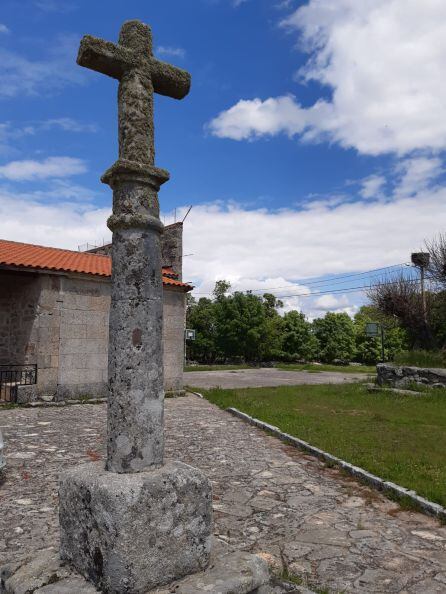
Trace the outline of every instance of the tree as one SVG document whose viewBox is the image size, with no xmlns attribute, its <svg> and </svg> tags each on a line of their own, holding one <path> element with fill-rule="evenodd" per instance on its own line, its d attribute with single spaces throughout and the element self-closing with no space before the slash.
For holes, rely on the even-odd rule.
<svg viewBox="0 0 446 594">
<path fill-rule="evenodd" d="M 216 300 L 222 299 L 224 298 L 226 293 L 230 290 L 231 286 L 230 282 L 223 280 L 217 280 L 213 291 L 213 295 Z"/>
<path fill-rule="evenodd" d="M 395 318 L 391 318 L 384 315 L 373 306 L 362 306 L 354 317 L 356 352 L 355 358 L 360 362 L 371 365 L 375 364 L 381 360 L 382 356 L 381 337 L 369 337 L 366 333 L 366 324 L 374 322 L 380 323 L 384 328 L 384 354 L 385 360 L 393 360 L 396 354 L 403 351 L 407 348 L 407 336 L 405 330 L 399 326 L 398 322 Z"/>
<path fill-rule="evenodd" d="M 325 317 L 314 320 L 313 325 L 315 335 L 319 343 L 319 356 L 322 361 L 330 363 L 336 360 L 348 362 L 354 358 L 355 350 L 355 337 L 353 321 L 346 313 L 337 313 L 327 312 Z"/>
<path fill-rule="evenodd" d="M 283 302 L 275 297 L 274 295 L 267 293 L 263 295 L 262 302 L 266 316 L 264 333 L 265 339 L 265 344 L 262 350 L 262 359 L 265 360 L 281 359 L 281 351 L 283 319 L 277 311 L 283 307 Z"/>
<path fill-rule="evenodd" d="M 287 360 L 303 360 L 307 361 L 313 359 L 317 354 L 319 346 L 318 342 L 312 331 L 312 325 L 307 320 L 304 314 L 294 310 L 287 313 L 283 316 L 282 327 L 282 347 L 283 357 Z"/>
<path fill-rule="evenodd" d="M 267 321 L 266 309 L 263 303 L 262 298 L 251 293 L 236 292 L 228 296 L 221 296 L 216 300 L 217 344 L 222 353 L 228 358 L 240 357 L 246 361 L 261 361 L 269 349 L 268 339 L 270 335 L 272 326 Z"/>
<path fill-rule="evenodd" d="M 428 270 L 429 276 L 444 288 L 446 288 L 446 234 L 440 234 L 430 241 L 426 241 L 425 244 L 428 252 L 430 256 L 430 260 Z"/>
<path fill-rule="evenodd" d="M 435 342 L 430 329 L 424 322 L 423 310 L 420 286 L 414 279 L 406 278 L 402 273 L 382 280 L 371 287 L 367 293 L 371 304 L 385 316 L 389 318 L 396 318 L 402 327 L 406 330 L 411 348 L 418 348 L 429 349 L 433 348 Z M 428 313 L 431 309 L 433 295 L 427 292 Z"/>
<path fill-rule="evenodd" d="M 277 318 L 279 315 L 277 310 L 283 307 L 283 302 L 273 295 L 274 294 L 266 293 L 263 296 L 263 303 L 267 317 L 273 318 Z"/>
<path fill-rule="evenodd" d="M 198 304 L 193 297 L 188 303 L 187 312 L 187 326 L 196 330 L 196 339 L 188 344 L 188 348 L 189 358 L 201 362 L 209 364 L 214 362 L 218 356 L 217 339 L 216 308 L 214 302 L 207 298 L 199 298 Z"/>
</svg>

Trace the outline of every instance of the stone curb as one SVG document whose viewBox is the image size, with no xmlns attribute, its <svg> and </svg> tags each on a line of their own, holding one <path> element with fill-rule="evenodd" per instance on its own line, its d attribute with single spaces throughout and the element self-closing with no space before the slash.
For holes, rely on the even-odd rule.
<svg viewBox="0 0 446 594">
<path fill-rule="evenodd" d="M 409 396 L 414 396 L 421 397 L 430 395 L 435 392 L 421 392 L 410 390 L 395 388 L 379 386 L 374 384 L 365 384 L 368 392 L 384 392 L 393 393 L 398 395 Z"/>
<path fill-rule="evenodd" d="M 36 408 L 57 407 L 61 407 L 80 404 L 98 404 L 102 403 L 107 402 L 107 398 L 97 398 L 95 399 L 73 399 L 58 401 L 52 401 L 48 402 L 44 401 L 40 401 L 24 403 L 18 403 L 15 405 L 19 408 Z M 0 413 L 3 408 L 0 404 Z"/>
<path fill-rule="evenodd" d="M 409 499 L 421 512 L 444 521 L 446 520 L 446 509 L 440 505 L 430 501 L 418 495 L 415 491 L 407 489 L 394 483 L 380 478 L 359 467 L 353 465 L 314 446 L 300 439 L 283 432 L 279 428 L 254 418 L 242 412 L 235 408 L 227 408 L 227 412 L 259 428 L 267 431 L 284 442 L 313 455 L 322 460 L 340 467 L 350 475 L 371 487 L 388 495 L 393 495 L 397 500 L 402 499 Z"/>
<path fill-rule="evenodd" d="M 202 394 L 198 392 L 194 392 L 189 390 L 187 390 L 187 392 L 200 398 L 201 399 L 205 399 L 203 395 Z"/>
</svg>

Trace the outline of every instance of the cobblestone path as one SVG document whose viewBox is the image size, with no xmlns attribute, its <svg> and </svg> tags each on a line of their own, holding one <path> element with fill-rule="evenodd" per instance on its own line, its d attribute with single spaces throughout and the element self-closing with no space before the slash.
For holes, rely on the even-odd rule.
<svg viewBox="0 0 446 594">
<path fill-rule="evenodd" d="M 215 533 L 235 547 L 264 554 L 274 569 L 306 577 L 310 583 L 331 592 L 422 594 L 446 593 L 446 527 L 420 514 L 399 511 L 396 505 L 320 463 L 194 396 L 166 401 L 167 455 L 202 468 L 212 480 L 214 487 Z M 7 446 L 7 471 L 0 489 L 0 558 L 4 563 L 24 557 L 31 551 L 57 544 L 57 475 L 62 468 L 102 456 L 105 430 L 105 405 L 76 405 L 59 408 L 45 408 L 0 410 L 0 424 Z"/>
</svg>

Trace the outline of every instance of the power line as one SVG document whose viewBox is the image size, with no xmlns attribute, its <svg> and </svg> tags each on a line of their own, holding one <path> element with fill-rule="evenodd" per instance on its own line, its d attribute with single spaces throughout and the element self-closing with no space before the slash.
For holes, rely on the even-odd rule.
<svg viewBox="0 0 446 594">
<path fill-rule="evenodd" d="M 342 280 L 333 282 L 327 281 L 321 282 L 320 287 L 315 288 L 322 288 L 326 285 L 334 286 L 338 285 L 347 284 L 353 282 L 352 280 Z M 267 289 L 257 289 L 250 292 L 265 292 L 265 290 L 272 290 L 285 289 L 289 288 L 291 291 L 296 285 L 286 286 Z M 367 275 L 371 281 L 381 277 L 381 275 L 373 274 L 373 275 L 368 272 L 366 273 L 361 273 L 357 275 Z M 311 283 L 301 283 L 305 286 L 315 286 Z M 350 276 L 356 276 L 355 274 Z M 347 276 L 343 278 L 348 278 Z"/>
<path fill-rule="evenodd" d="M 304 278 L 296 281 L 296 283 L 303 284 L 306 286 L 312 286 L 318 284 L 326 284 L 332 280 L 336 281 L 347 278 L 351 278 L 366 275 L 377 272 L 382 271 L 388 270 L 405 266 L 405 263 L 374 269 L 368 271 L 353 273 L 346 275 L 328 277 L 320 280 L 306 282 Z M 280 287 L 276 287 L 268 288 L 265 290 L 272 290 L 284 288 L 287 288 L 287 286 Z M 255 291 L 262 291 L 266 289 L 258 289 Z"/>
<path fill-rule="evenodd" d="M 343 294 L 363 292 L 370 289 L 373 285 L 369 284 L 355 287 L 350 287 L 339 289 L 327 290 L 315 292 L 305 293 L 300 293 L 281 295 L 274 295 L 278 299 L 284 299 L 292 297 L 313 297 L 330 294 L 341 293 Z M 406 281 L 411 283 L 420 284 L 420 279 L 405 279 Z M 398 284 L 399 281 L 392 281 L 394 282 L 389 282 L 381 283 L 387 286 L 390 285 Z"/>
<path fill-rule="evenodd" d="M 348 293 L 361 292 L 370 289 L 372 285 L 363 285 L 359 287 L 353 287 L 342 289 L 337 289 L 317 292 L 309 293 L 299 293 L 291 295 L 276 295 L 275 297 L 279 299 L 283 298 L 296 297 L 311 297 L 328 294 L 339 293 Z M 406 279 L 406 281 L 411 283 L 420 284 L 420 279 Z M 399 280 L 394 282 L 381 283 L 387 286 L 390 285 L 398 284 Z"/>
<path fill-rule="evenodd" d="M 306 282 L 305 279 L 298 280 L 292 285 L 273 287 L 268 287 L 249 290 L 251 293 L 273 291 L 271 290 L 287 289 L 292 290 L 297 285 L 301 283 L 308 287 L 309 286 L 321 285 L 321 286 L 329 284 L 331 280 L 333 280 L 332 285 L 345 284 L 342 282 L 336 282 L 348 278 L 352 278 L 371 274 L 372 273 L 380 272 L 406 266 L 406 263 L 397 264 L 389 266 L 351 274 L 338 276 L 334 276 L 319 280 Z M 211 295 L 214 293 L 201 293 L 199 291 L 196 295 Z"/>
</svg>

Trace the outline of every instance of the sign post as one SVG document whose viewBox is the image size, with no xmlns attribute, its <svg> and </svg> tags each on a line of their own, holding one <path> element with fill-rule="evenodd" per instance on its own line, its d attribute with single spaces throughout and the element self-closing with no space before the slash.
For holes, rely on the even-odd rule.
<svg viewBox="0 0 446 594">
<path fill-rule="evenodd" d="M 383 363 L 385 359 L 384 344 L 384 328 L 382 324 L 376 322 L 366 323 L 366 333 L 367 337 L 375 337 L 381 336 L 381 357 Z"/>
</svg>

